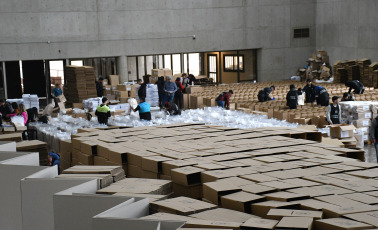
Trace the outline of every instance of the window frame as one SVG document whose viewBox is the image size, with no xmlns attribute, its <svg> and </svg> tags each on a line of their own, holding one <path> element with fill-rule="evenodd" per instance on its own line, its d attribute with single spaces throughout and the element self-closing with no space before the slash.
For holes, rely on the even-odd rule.
<svg viewBox="0 0 378 230">
<path fill-rule="evenodd" d="M 223 72 L 242 72 L 242 74 L 245 70 L 245 61 L 244 54 L 224 54 L 223 57 Z M 236 57 L 237 58 L 239 63 L 238 63 L 237 67 L 238 65 L 237 69 L 230 70 L 226 68 L 225 63 L 226 65 L 226 57 L 232 57 L 233 62 L 234 61 Z M 243 61 L 243 69 L 241 70 L 239 66 L 240 61 L 239 57 L 242 57 Z"/>
<path fill-rule="evenodd" d="M 310 28 L 295 28 L 297 29 L 293 29 L 293 37 L 294 39 L 305 38 L 310 38 Z"/>
</svg>

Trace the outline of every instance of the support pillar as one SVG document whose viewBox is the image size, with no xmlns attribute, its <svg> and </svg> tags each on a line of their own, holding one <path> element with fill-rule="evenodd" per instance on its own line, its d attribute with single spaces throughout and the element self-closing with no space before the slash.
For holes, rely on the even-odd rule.
<svg viewBox="0 0 378 230">
<path fill-rule="evenodd" d="M 4 92 L 5 99 L 8 99 L 7 85 L 6 72 L 5 62 L 2 62 L 3 76 Z"/>
<path fill-rule="evenodd" d="M 121 57 L 117 57 L 117 73 L 120 77 L 120 83 L 126 82 L 129 81 L 128 70 L 127 61 L 127 57 L 125 56 L 119 56 Z"/>
</svg>

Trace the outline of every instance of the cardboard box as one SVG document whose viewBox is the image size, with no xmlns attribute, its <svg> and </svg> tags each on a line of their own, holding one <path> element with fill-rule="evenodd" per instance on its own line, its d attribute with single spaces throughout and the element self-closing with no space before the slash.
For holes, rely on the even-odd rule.
<svg viewBox="0 0 378 230">
<path fill-rule="evenodd" d="M 366 229 L 373 228 L 373 226 L 371 225 L 343 218 L 330 218 L 332 219 L 317 220 L 315 221 L 314 226 L 314 230 L 351 230 Z"/>
<path fill-rule="evenodd" d="M 242 225 L 243 229 L 259 229 L 274 230 L 279 221 L 275 220 L 266 219 L 258 218 L 255 217 L 248 220 L 244 223 Z"/>
<path fill-rule="evenodd" d="M 190 215 L 190 217 L 192 217 L 205 220 L 224 221 L 229 222 L 239 223 L 243 223 L 251 218 L 255 217 L 252 215 L 241 212 L 236 211 L 222 208 L 215 208 L 217 209 L 212 209 L 208 210 L 198 213 Z"/>
<path fill-rule="evenodd" d="M 311 230 L 312 228 L 313 222 L 313 218 L 307 217 L 283 217 L 280 222 L 276 225 L 276 230 L 286 229 L 297 230 Z"/>
<path fill-rule="evenodd" d="M 169 161 L 162 162 L 162 174 L 169 176 L 171 176 L 171 170 L 177 168 L 189 166 L 191 166 L 195 164 L 184 160 L 171 160 Z"/>
<path fill-rule="evenodd" d="M 357 221 L 365 223 L 370 225 L 377 226 L 378 226 L 378 221 L 377 214 L 378 216 L 378 211 L 374 211 L 372 212 L 358 213 L 345 215 L 344 217 Z"/>
<path fill-rule="evenodd" d="M 110 84 L 111 86 L 115 86 L 119 85 L 120 81 L 119 75 L 109 75 Z"/>
<path fill-rule="evenodd" d="M 235 193 L 223 196 L 221 198 L 222 207 L 238 211 L 247 213 L 251 213 L 251 204 L 261 202 L 265 200 L 266 199 L 262 196 L 244 192 L 239 192 Z"/>
<path fill-rule="evenodd" d="M 308 217 L 316 219 L 322 219 L 323 215 L 323 212 L 321 211 L 300 210 L 283 209 L 272 209 L 268 212 L 267 217 L 267 218 L 271 219 L 280 220 L 284 217 Z"/>
<path fill-rule="evenodd" d="M 203 97 L 194 96 L 190 96 L 190 109 L 204 108 L 203 107 Z"/>
<path fill-rule="evenodd" d="M 330 125 L 330 133 L 331 137 L 338 138 L 349 138 L 354 136 L 354 132 L 355 128 L 353 125 L 346 125 L 340 124 L 342 125 Z"/>
<path fill-rule="evenodd" d="M 203 92 L 204 91 L 204 87 L 198 86 L 191 86 L 186 89 L 186 93 L 190 94 L 199 93 Z"/>
<path fill-rule="evenodd" d="M 216 208 L 216 205 L 186 197 L 176 197 L 178 198 L 174 198 L 155 202 L 152 202 L 150 205 L 151 209 L 156 211 L 169 213 L 181 215 L 190 215 L 199 212 L 211 209 Z"/>
<path fill-rule="evenodd" d="M 268 213 L 270 209 L 275 208 L 297 209 L 300 209 L 300 204 L 296 202 L 289 202 L 271 201 L 264 201 L 266 202 L 254 203 L 251 206 L 252 214 L 259 216 L 263 218 L 267 218 L 267 213 Z"/>
<path fill-rule="evenodd" d="M 142 160 L 142 168 L 143 170 L 152 172 L 157 173 L 161 173 L 162 171 L 162 164 L 163 162 L 172 160 L 172 158 L 169 158 L 161 156 L 151 156 L 149 157 L 143 157 Z"/>
<path fill-rule="evenodd" d="M 151 71 L 151 75 L 155 77 L 166 76 L 164 74 L 164 70 L 162 69 L 152 69 Z"/>
<path fill-rule="evenodd" d="M 241 191 L 242 190 L 238 187 L 230 183 L 222 181 L 219 181 L 215 182 L 203 183 L 203 195 L 205 199 L 217 205 L 221 203 L 221 196 L 222 196 L 230 194 Z"/>
<path fill-rule="evenodd" d="M 63 94 L 57 97 L 56 98 L 57 103 L 62 102 L 63 103 L 67 102 L 67 99 L 66 98 Z"/>
<path fill-rule="evenodd" d="M 182 196 L 191 198 L 196 199 L 202 199 L 203 195 L 203 188 L 201 184 L 185 186 L 179 184 L 173 183 L 173 191 L 175 196 Z"/>
<path fill-rule="evenodd" d="M 186 186 L 200 184 L 201 182 L 201 172 L 205 171 L 204 170 L 199 168 L 188 166 L 189 167 L 185 167 L 173 169 L 171 170 L 171 174 L 172 180 L 174 183 Z"/>
</svg>

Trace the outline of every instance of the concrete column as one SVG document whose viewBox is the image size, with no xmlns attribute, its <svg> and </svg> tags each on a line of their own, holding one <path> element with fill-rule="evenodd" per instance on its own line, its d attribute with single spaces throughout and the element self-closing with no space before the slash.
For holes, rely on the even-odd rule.
<svg viewBox="0 0 378 230">
<path fill-rule="evenodd" d="M 117 73 L 120 77 L 120 83 L 126 82 L 129 81 L 128 70 L 127 61 L 127 57 L 125 56 L 119 56 L 121 57 L 117 57 Z"/>
<path fill-rule="evenodd" d="M 5 99 L 8 99 L 7 84 L 6 73 L 5 62 L 2 62 L 3 76 L 4 92 Z"/>
</svg>

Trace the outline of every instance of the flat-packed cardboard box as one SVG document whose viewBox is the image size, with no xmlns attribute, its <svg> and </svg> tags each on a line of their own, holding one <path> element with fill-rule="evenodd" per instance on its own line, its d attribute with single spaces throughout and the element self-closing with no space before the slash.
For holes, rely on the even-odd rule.
<svg viewBox="0 0 378 230">
<path fill-rule="evenodd" d="M 274 230 L 279 221 L 275 220 L 266 219 L 260 218 L 255 218 L 255 217 L 248 220 L 244 223 L 242 224 L 242 228 L 248 230 L 260 229 L 263 230 Z"/>
<path fill-rule="evenodd" d="M 136 151 L 130 150 L 128 150 L 127 154 L 127 158 L 128 164 L 130 164 L 142 168 L 142 161 L 143 157 L 155 156 L 159 155 L 158 154 L 146 151 L 140 151 L 134 150 Z"/>
<path fill-rule="evenodd" d="M 61 102 L 62 103 L 68 102 L 67 101 L 66 97 L 62 94 L 63 95 L 61 95 L 57 97 L 56 98 L 57 103 Z"/>
<path fill-rule="evenodd" d="M 241 191 L 242 190 L 238 187 L 230 183 L 222 181 L 219 181 L 215 182 L 203 183 L 203 195 L 205 199 L 217 205 L 221 203 L 221 196 L 222 196 L 230 194 Z"/>
<path fill-rule="evenodd" d="M 267 200 L 285 201 L 287 202 L 292 201 L 306 199 L 310 198 L 310 196 L 306 195 L 299 194 L 282 191 L 281 192 L 271 193 L 263 195 L 267 198 Z"/>
<path fill-rule="evenodd" d="M 127 174 L 130 177 L 139 178 L 143 178 L 143 169 L 141 167 L 129 164 L 128 163 Z"/>
<path fill-rule="evenodd" d="M 229 209 L 247 213 L 251 213 L 251 204 L 261 202 L 265 200 L 266 199 L 262 196 L 253 194 L 245 192 L 236 192 L 238 193 L 233 193 L 228 195 L 222 196 L 221 199 L 222 207 Z"/>
<path fill-rule="evenodd" d="M 312 228 L 313 222 L 313 218 L 309 217 L 283 217 L 280 222 L 276 225 L 276 230 L 290 229 L 291 230 L 311 230 Z"/>
<path fill-rule="evenodd" d="M 189 109 L 190 107 L 190 94 L 183 94 L 183 109 Z"/>
<path fill-rule="evenodd" d="M 186 91 L 188 94 L 199 93 L 203 92 L 204 91 L 204 87 L 198 86 L 191 86 L 187 88 Z"/>
<path fill-rule="evenodd" d="M 272 209 L 268 212 L 267 217 L 267 218 L 271 219 L 280 220 L 284 217 L 310 217 L 316 219 L 322 219 L 323 215 L 323 212 L 321 211 L 317 211 L 301 210 L 281 209 Z"/>
<path fill-rule="evenodd" d="M 373 226 L 371 225 L 343 218 L 333 218 L 329 219 L 317 220 L 314 223 L 314 230 L 353 230 L 366 229 L 373 228 Z"/>
<path fill-rule="evenodd" d="M 169 158 L 161 156 L 151 156 L 149 157 L 143 157 L 142 160 L 142 168 L 143 170 L 152 172 L 157 173 L 161 173 L 162 171 L 162 164 L 163 162 L 172 160 L 172 158 Z"/>
<path fill-rule="evenodd" d="M 203 106 L 203 97 L 194 96 L 190 96 L 190 109 L 195 109 L 204 107 Z"/>
<path fill-rule="evenodd" d="M 214 107 L 216 106 L 216 102 L 214 98 L 204 98 L 203 101 L 205 106 L 210 107 Z"/>
<path fill-rule="evenodd" d="M 185 160 L 172 160 L 168 161 L 162 162 L 162 174 L 169 176 L 171 176 L 171 170 L 177 168 L 183 167 L 190 166 L 194 165 L 194 163 L 189 162 Z"/>
<path fill-rule="evenodd" d="M 377 215 L 378 217 L 378 211 L 372 211 L 374 212 L 370 212 L 358 213 L 345 215 L 344 217 L 357 221 L 365 223 L 370 225 L 377 226 L 378 226 L 378 220 Z"/>
<path fill-rule="evenodd" d="M 331 137 L 336 138 L 348 138 L 353 137 L 355 128 L 353 125 L 346 125 L 340 124 L 342 125 L 330 125 L 330 133 Z"/>
<path fill-rule="evenodd" d="M 205 171 L 204 170 L 199 168 L 188 166 L 189 167 L 185 167 L 173 169 L 171 170 L 171 174 L 172 180 L 174 183 L 186 186 L 192 185 L 196 185 L 201 183 L 201 172 Z"/>
<path fill-rule="evenodd" d="M 212 209 L 208 210 L 198 213 L 190 215 L 190 217 L 192 217 L 205 220 L 226 221 L 227 222 L 243 223 L 248 220 L 254 217 L 256 217 L 255 216 L 241 212 L 236 211 L 223 208 L 215 208 L 217 209 Z"/>
<path fill-rule="evenodd" d="M 196 199 L 202 199 L 203 195 L 203 188 L 201 184 L 185 186 L 179 184 L 173 183 L 173 191 L 175 196 L 182 196 L 191 198 Z M 161 179 L 163 175 L 160 175 Z"/>
<path fill-rule="evenodd" d="M 164 74 L 164 70 L 162 69 L 152 69 L 151 71 L 151 75 L 155 77 L 166 76 Z"/>
<path fill-rule="evenodd" d="M 297 209 L 300 209 L 300 204 L 297 202 L 289 202 L 271 201 L 266 201 L 258 203 L 253 203 L 251 206 L 252 214 L 259 216 L 263 218 L 267 218 L 267 213 L 268 213 L 270 209 L 275 208 Z"/>
<path fill-rule="evenodd" d="M 178 198 L 174 198 L 150 203 L 150 208 L 157 211 L 162 212 L 181 215 L 189 215 L 203 211 L 211 209 L 216 208 L 216 205 L 186 197 L 176 197 Z"/>
</svg>

